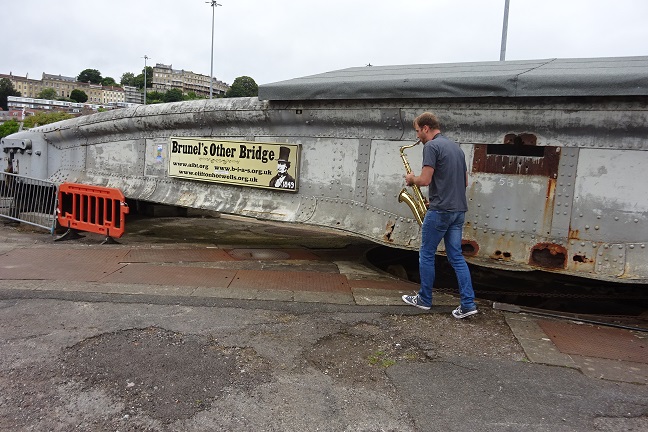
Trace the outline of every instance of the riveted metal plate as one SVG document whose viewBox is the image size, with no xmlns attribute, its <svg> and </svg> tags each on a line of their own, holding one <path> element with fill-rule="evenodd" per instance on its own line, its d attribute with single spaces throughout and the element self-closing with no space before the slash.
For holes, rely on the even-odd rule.
<svg viewBox="0 0 648 432">
<path fill-rule="evenodd" d="M 127 255 L 123 258 L 123 262 L 140 263 L 150 263 L 163 262 L 167 263 L 188 262 L 206 262 L 231 261 L 234 259 L 227 253 L 220 249 L 134 249 L 129 251 Z"/>
<path fill-rule="evenodd" d="M 386 136 L 397 139 L 402 137 L 404 127 L 401 118 L 401 114 L 400 109 L 381 108 L 380 111 L 381 120 L 381 124 L 384 129 L 384 132 Z"/>
<path fill-rule="evenodd" d="M 141 139 L 127 141 L 111 142 L 87 146 L 86 170 L 96 169 L 115 174 L 134 176 L 142 176 L 144 173 L 144 168 L 145 140 Z"/>
<path fill-rule="evenodd" d="M 564 238 L 573 237 L 570 232 L 574 194 L 579 155 L 579 148 L 562 148 L 562 154 L 560 160 L 557 178 L 555 188 L 555 202 L 553 208 L 553 215 L 551 229 L 551 235 L 555 237 Z"/>
<path fill-rule="evenodd" d="M 637 279 L 642 279 L 644 283 L 648 283 L 648 259 L 648 242 L 642 242 L 644 243 L 628 244 L 626 246 L 626 271 L 624 274 L 624 278 Z"/>
<path fill-rule="evenodd" d="M 349 199 L 354 196 L 356 173 L 359 145 L 357 139 L 319 139 L 305 141 L 302 145 L 302 152 L 304 156 L 301 161 L 300 174 L 300 190 L 303 186 L 309 195 L 320 196 Z"/>
<path fill-rule="evenodd" d="M 574 213 L 572 217 L 572 231 L 578 231 L 580 238 L 607 243 L 631 243 L 648 240 L 648 195 L 645 188 L 648 183 L 648 151 L 600 149 L 581 149 L 578 161 L 578 177 L 574 194 Z"/>
<path fill-rule="evenodd" d="M 129 264 L 118 271 L 109 275 L 102 279 L 102 282 L 115 283 L 138 284 L 168 285 L 179 286 L 204 286 L 218 288 L 227 288 L 233 279 L 237 271 L 211 268 L 154 265 L 151 264 L 134 263 L 136 264 Z"/>
<path fill-rule="evenodd" d="M 298 222 L 304 222 L 310 220 L 315 212 L 317 205 L 317 199 L 313 197 L 302 197 L 300 200 L 299 207 L 296 216 Z"/>
<path fill-rule="evenodd" d="M 625 271 L 626 251 L 626 246 L 623 244 L 604 244 L 599 247 L 596 257 L 596 262 L 595 269 L 596 273 L 611 276 L 619 276 L 623 275 Z"/>
<path fill-rule="evenodd" d="M 397 202 L 401 188 L 405 186 L 404 178 L 406 171 L 400 156 L 400 147 L 411 144 L 415 142 L 373 140 L 371 144 L 370 169 L 368 174 L 367 193 L 366 203 L 375 208 L 383 209 L 404 217 L 412 218 L 412 212 L 406 204 Z M 418 145 L 405 151 L 405 156 L 412 170 L 418 174 L 422 166 L 422 146 Z M 422 189 L 424 196 L 428 197 L 427 186 Z M 388 183 L 392 187 L 385 187 Z"/>
<path fill-rule="evenodd" d="M 639 338 L 632 332 L 628 330 L 596 326 L 575 324 L 557 321 L 539 320 L 538 324 L 560 351 L 567 354 L 643 363 L 648 363 L 648 344 L 644 338 Z"/>
<path fill-rule="evenodd" d="M 312 272 L 296 272 L 294 271 L 286 272 L 264 271 L 258 270 L 239 270 L 230 287 L 234 289 L 245 288 L 302 291 L 325 292 L 351 292 L 347 278 L 343 275 Z"/>
<path fill-rule="evenodd" d="M 318 201 L 317 211 L 309 222 L 318 225 L 334 228 L 342 228 L 347 226 L 348 220 L 351 216 L 362 214 L 362 216 L 357 218 L 355 224 L 354 232 L 359 235 L 374 239 L 378 237 L 384 242 L 389 243 L 401 244 L 402 237 L 399 237 L 397 242 L 393 236 L 395 233 L 407 235 L 406 229 L 406 225 L 414 224 L 418 228 L 417 224 L 411 220 L 367 205 L 349 200 L 323 198 Z M 397 230 L 397 224 L 403 225 L 402 230 L 399 226 Z M 410 211 L 406 205 L 405 210 Z"/>
<path fill-rule="evenodd" d="M 370 155 L 371 149 L 371 139 L 358 139 L 358 148 L 356 170 L 356 175 L 354 193 L 354 200 L 361 202 L 366 203 Z"/>
<path fill-rule="evenodd" d="M 470 223 L 472 227 L 481 230 L 485 233 L 496 231 L 497 236 L 501 233 L 519 233 L 528 235 L 547 236 L 551 230 L 554 195 L 553 187 L 555 180 L 540 176 L 529 176 L 510 174 L 474 173 L 471 181 L 467 190 L 467 196 L 469 200 L 469 210 L 466 214 L 466 221 Z"/>
</svg>

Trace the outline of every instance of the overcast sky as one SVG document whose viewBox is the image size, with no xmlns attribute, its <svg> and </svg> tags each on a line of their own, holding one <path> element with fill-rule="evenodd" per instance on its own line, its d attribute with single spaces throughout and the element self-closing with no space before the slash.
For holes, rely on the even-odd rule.
<svg viewBox="0 0 648 432">
<path fill-rule="evenodd" d="M 262 84 L 352 67 L 373 65 L 423 64 L 499 60 L 505 0 L 217 0 L 223 5 L 215 8 L 214 45 L 214 77 L 231 84 L 235 77 L 246 75 Z M 160 63 L 206 75 L 210 74 L 212 7 L 204 0 L 23 0 L 2 2 L 0 72 L 40 79 L 43 73 L 77 76 L 83 69 L 92 68 L 119 81 L 124 72 L 140 73 L 144 65 L 144 55 L 148 55 L 147 66 Z M 506 60 L 648 55 L 648 0 L 510 0 Z"/>
</svg>

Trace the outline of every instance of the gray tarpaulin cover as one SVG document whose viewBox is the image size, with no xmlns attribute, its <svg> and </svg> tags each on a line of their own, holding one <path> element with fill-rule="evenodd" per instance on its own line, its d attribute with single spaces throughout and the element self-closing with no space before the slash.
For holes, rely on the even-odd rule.
<svg viewBox="0 0 648 432">
<path fill-rule="evenodd" d="M 557 59 L 460 63 L 420 65 L 379 66 L 355 67 L 263 85 L 259 87 L 259 100 L 321 100 L 366 99 L 435 98 L 509 97 L 586 96 L 619 96 L 648 95 L 648 56 L 581 59 Z"/>
</svg>

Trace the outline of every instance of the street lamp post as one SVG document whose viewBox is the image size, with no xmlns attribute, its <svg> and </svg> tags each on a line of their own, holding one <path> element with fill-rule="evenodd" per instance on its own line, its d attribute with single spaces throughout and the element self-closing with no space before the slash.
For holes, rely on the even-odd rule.
<svg viewBox="0 0 648 432">
<path fill-rule="evenodd" d="M 505 61 L 506 52 L 507 36 L 508 19 L 509 11 L 509 0 L 505 0 L 505 4 L 503 24 L 502 35 L 501 46 L 500 57 L 500 61 Z"/>
<path fill-rule="evenodd" d="M 144 105 L 146 105 L 146 90 L 147 84 L 146 80 L 147 72 L 146 66 L 147 68 L 146 61 L 148 59 L 149 59 L 146 54 L 143 58 L 144 58 L 144 90 Z"/>
<path fill-rule="evenodd" d="M 209 1 L 211 2 L 205 2 L 210 4 L 212 8 L 212 28 L 211 51 L 211 59 L 210 82 L 210 99 L 214 98 L 213 97 L 213 63 L 214 41 L 214 26 L 215 8 L 222 5 L 218 3 L 214 0 Z"/>
</svg>

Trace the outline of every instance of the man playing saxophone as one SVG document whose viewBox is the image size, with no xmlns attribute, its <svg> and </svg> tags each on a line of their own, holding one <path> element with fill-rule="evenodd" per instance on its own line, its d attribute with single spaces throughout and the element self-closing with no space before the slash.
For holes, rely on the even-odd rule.
<svg viewBox="0 0 648 432">
<path fill-rule="evenodd" d="M 435 256 L 439 242 L 443 239 L 448 260 L 455 272 L 458 281 L 461 303 L 451 314 L 460 319 L 476 314 L 477 308 L 474 302 L 474 294 L 470 273 L 461 250 L 463 225 L 467 206 L 466 192 L 467 184 L 467 169 L 464 154 L 459 145 L 441 134 L 439 121 L 435 115 L 425 111 L 414 120 L 413 125 L 419 139 L 424 143 L 423 154 L 423 166 L 419 177 L 409 172 L 405 177 L 406 185 L 429 186 L 429 207 L 423 220 L 419 258 L 419 268 L 421 283 L 420 289 L 417 295 L 402 295 L 404 303 L 429 311 L 432 304 L 432 291 L 435 278 Z"/>
</svg>

